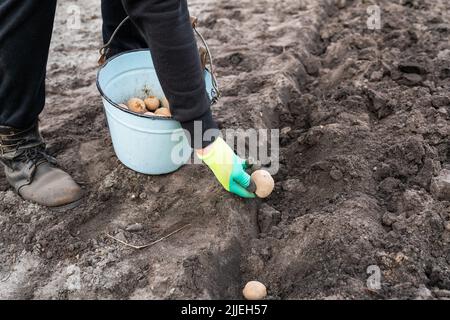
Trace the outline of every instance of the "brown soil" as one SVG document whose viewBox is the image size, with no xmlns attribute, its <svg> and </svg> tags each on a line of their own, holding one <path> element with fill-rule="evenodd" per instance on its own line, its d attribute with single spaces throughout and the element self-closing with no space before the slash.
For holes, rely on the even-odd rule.
<svg viewBox="0 0 450 320">
<path fill-rule="evenodd" d="M 450 4 L 446 1 L 416 0 L 378 1 L 382 11 L 382 30 L 367 29 L 367 1 L 191 0 L 191 12 L 201 18 L 200 26 L 214 53 L 224 96 L 213 110 L 222 128 L 282 128 L 281 168 L 277 176 L 275 193 L 267 200 L 242 200 L 224 192 L 205 166 L 188 165 L 172 175 L 157 177 L 144 176 L 130 171 L 116 160 L 106 126 L 101 100 L 95 86 L 97 52 L 101 20 L 97 2 L 77 0 L 83 11 L 83 29 L 76 32 L 65 26 L 66 1 L 60 1 L 49 66 L 47 107 L 41 118 L 43 133 L 50 151 L 86 190 L 87 196 L 81 207 L 66 213 L 58 213 L 20 200 L 9 188 L 2 173 L 0 181 L 0 298 L 44 299 L 95 298 L 153 299 L 158 298 L 241 298 L 241 290 L 249 279 L 265 283 L 272 299 L 323 298 L 450 298 L 450 204 L 444 176 L 449 168 L 450 58 L 449 30 Z M 146 244 L 188 223 L 189 227 L 153 247 L 137 251 L 108 239 L 107 233 L 134 244 Z M 367 268 L 372 265 L 378 266 L 382 273 L 380 290 L 369 290 Z"/>
</svg>

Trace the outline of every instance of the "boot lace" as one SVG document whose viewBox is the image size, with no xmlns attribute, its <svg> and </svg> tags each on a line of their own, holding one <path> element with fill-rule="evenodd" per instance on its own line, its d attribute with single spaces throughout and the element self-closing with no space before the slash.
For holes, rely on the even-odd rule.
<svg viewBox="0 0 450 320">
<path fill-rule="evenodd" d="M 20 150 L 20 154 L 14 159 L 18 160 L 22 160 L 29 164 L 29 169 L 31 169 L 41 163 L 46 161 L 52 164 L 56 165 L 57 163 L 55 158 L 47 154 L 46 151 L 45 144 L 43 143 L 36 146 Z"/>
</svg>

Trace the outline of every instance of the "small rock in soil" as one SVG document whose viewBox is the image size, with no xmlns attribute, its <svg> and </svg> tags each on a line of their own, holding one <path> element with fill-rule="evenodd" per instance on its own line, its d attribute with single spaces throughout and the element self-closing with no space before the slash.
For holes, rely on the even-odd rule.
<svg viewBox="0 0 450 320">
<path fill-rule="evenodd" d="M 421 75 L 415 74 L 403 74 L 401 80 L 400 78 L 399 83 L 408 86 L 416 86 L 421 84 L 423 80 Z"/>
<path fill-rule="evenodd" d="M 450 200 L 450 170 L 445 169 L 443 170 L 442 170 L 438 176 L 432 179 L 431 186 L 430 188 L 431 192 L 436 199 L 443 200 Z"/>
<path fill-rule="evenodd" d="M 433 96 L 432 99 L 432 103 L 433 107 L 437 108 L 442 107 L 449 106 L 450 104 L 450 98 L 446 96 L 442 96 L 438 95 L 439 96 Z"/>
<path fill-rule="evenodd" d="M 339 169 L 335 168 L 333 168 L 330 173 L 330 175 L 333 180 L 338 181 L 342 179 L 343 178 L 343 174 Z"/>
<path fill-rule="evenodd" d="M 383 72 L 379 71 L 375 71 L 371 74 L 370 79 L 372 81 L 380 81 L 383 77 Z"/>
<path fill-rule="evenodd" d="M 138 232 L 143 230 L 143 225 L 139 223 L 134 223 L 136 224 L 132 224 L 126 227 L 126 231 L 131 232 Z"/>
<path fill-rule="evenodd" d="M 22 242 L 24 243 L 22 244 L 30 244 L 32 240 L 33 237 L 34 236 L 29 234 L 24 237 Z"/>
<path fill-rule="evenodd" d="M 147 194 L 143 192 L 143 193 L 140 194 L 139 197 L 141 200 L 145 200 L 147 198 Z"/>
<path fill-rule="evenodd" d="M 375 113 L 384 108 L 388 103 L 388 99 L 383 93 L 375 91 L 376 90 L 370 90 L 366 93 L 371 102 L 371 104 L 369 107 L 370 111 L 375 112 Z"/>
<path fill-rule="evenodd" d="M 450 298 L 450 290 L 438 289 L 439 290 L 434 290 L 433 293 L 434 293 L 436 297 L 441 298 Z"/>
<path fill-rule="evenodd" d="M 285 127 L 283 128 L 282 128 L 280 132 L 282 135 L 286 135 L 292 130 L 291 127 Z"/>
<path fill-rule="evenodd" d="M 441 116 L 446 117 L 448 114 L 448 112 L 446 108 L 444 107 L 442 107 L 438 109 L 438 112 Z"/>
<path fill-rule="evenodd" d="M 390 227 L 391 226 L 396 222 L 397 218 L 395 214 L 388 212 L 383 215 L 382 220 L 383 225 Z"/>
</svg>

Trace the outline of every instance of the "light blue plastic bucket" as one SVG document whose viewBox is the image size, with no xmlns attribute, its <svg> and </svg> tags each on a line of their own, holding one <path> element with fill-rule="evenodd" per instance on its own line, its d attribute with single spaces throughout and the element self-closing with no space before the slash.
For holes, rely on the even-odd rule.
<svg viewBox="0 0 450 320">
<path fill-rule="evenodd" d="M 154 68 L 152 58 L 149 50 L 137 50 L 124 53 L 111 58 L 99 70 L 97 80 L 97 86 L 102 96 L 108 124 L 115 153 L 120 161 L 129 168 L 140 173 L 151 175 L 165 174 L 176 171 L 190 159 L 192 152 L 189 142 L 182 129 L 180 123 L 168 117 L 160 117 L 137 114 L 120 107 L 119 104 L 127 101 L 134 96 L 143 98 L 151 94 L 162 99 L 164 95 Z M 207 90 L 211 99 L 215 98 L 215 93 L 212 76 L 209 71 L 205 69 L 205 78 Z"/>
</svg>

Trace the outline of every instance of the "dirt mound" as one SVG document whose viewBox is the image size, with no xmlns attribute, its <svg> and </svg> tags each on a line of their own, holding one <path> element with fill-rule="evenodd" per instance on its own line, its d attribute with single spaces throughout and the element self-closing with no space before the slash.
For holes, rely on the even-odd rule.
<svg viewBox="0 0 450 320">
<path fill-rule="evenodd" d="M 380 1 L 382 25 L 381 30 L 368 30 L 367 4 L 362 1 L 218 1 L 196 0 L 191 2 L 192 12 L 200 17 L 200 26 L 214 53 L 224 97 L 212 110 L 223 128 L 281 128 L 281 163 L 275 193 L 266 201 L 242 200 L 225 193 L 204 166 L 187 166 L 167 177 L 148 177 L 132 172 L 116 161 L 106 127 L 100 99 L 95 87 L 96 62 L 100 26 L 99 7 L 86 0 L 74 1 L 83 8 L 82 30 L 74 31 L 65 26 L 66 2 L 60 1 L 49 67 L 47 108 L 42 117 L 43 134 L 57 160 L 82 184 L 88 195 L 82 207 L 62 215 L 22 201 L 8 189 L 4 175 L 0 179 L 0 298 L 240 298 L 245 281 L 256 279 L 266 284 L 271 298 L 444 298 L 450 296 L 450 267 L 449 136 L 450 90 L 449 4 L 445 1 Z M 107 234 L 134 244 L 149 243 L 186 225 L 185 229 L 153 247 L 137 251 L 111 240 Z M 368 269 L 381 271 L 381 289 L 368 290 Z"/>
</svg>

